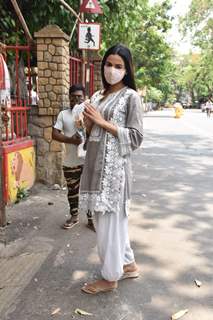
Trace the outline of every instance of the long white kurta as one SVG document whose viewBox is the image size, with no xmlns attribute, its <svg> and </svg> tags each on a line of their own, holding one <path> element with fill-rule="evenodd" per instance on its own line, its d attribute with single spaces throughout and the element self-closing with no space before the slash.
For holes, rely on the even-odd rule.
<svg viewBox="0 0 213 320">
<path fill-rule="evenodd" d="M 96 223 L 98 251 L 101 263 L 101 271 L 103 278 L 109 281 L 116 281 L 123 275 L 123 265 L 128 264 L 134 261 L 134 255 L 129 243 L 128 230 L 128 214 L 127 203 L 130 196 L 130 182 L 131 178 L 130 161 L 130 153 L 140 146 L 143 137 L 142 132 L 142 110 L 140 98 L 134 90 L 125 87 L 119 91 L 108 96 L 104 99 L 100 92 L 96 93 L 91 100 L 92 105 L 99 110 L 104 118 L 117 126 L 118 134 L 118 138 L 114 136 L 97 126 L 93 127 L 87 146 L 87 153 L 80 186 L 80 192 L 79 203 L 81 212 L 87 212 L 88 209 L 95 215 Z"/>
</svg>

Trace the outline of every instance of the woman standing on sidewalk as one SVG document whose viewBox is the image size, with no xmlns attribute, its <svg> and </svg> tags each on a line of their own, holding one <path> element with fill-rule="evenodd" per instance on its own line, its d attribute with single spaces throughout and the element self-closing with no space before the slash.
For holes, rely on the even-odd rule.
<svg viewBox="0 0 213 320">
<path fill-rule="evenodd" d="M 128 204 L 130 189 L 130 177 L 131 173 L 130 164 L 130 155 L 132 151 L 139 147 L 143 139 L 142 130 L 142 108 L 140 98 L 136 91 L 133 71 L 132 58 L 129 49 L 122 45 L 118 44 L 108 49 L 103 59 L 101 69 L 102 79 L 104 90 L 95 93 L 91 99 L 91 103 L 85 103 L 84 117 L 88 135 L 87 153 L 80 186 L 80 210 L 86 213 L 89 209 L 95 215 L 97 234 L 97 241 L 98 251 L 101 262 L 101 274 L 103 279 L 85 285 L 82 289 L 85 293 L 95 294 L 99 292 L 108 291 L 117 288 L 118 279 L 138 277 L 139 273 L 130 244 L 128 234 Z"/>
</svg>

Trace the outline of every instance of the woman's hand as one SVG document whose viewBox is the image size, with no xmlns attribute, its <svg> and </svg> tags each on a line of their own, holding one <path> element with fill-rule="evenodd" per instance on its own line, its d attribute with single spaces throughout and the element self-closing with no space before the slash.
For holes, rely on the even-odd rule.
<svg viewBox="0 0 213 320">
<path fill-rule="evenodd" d="M 100 112 L 95 109 L 91 104 L 87 103 L 85 103 L 85 107 L 86 106 L 83 113 L 85 118 L 85 121 L 91 124 L 91 123 L 95 124 L 94 123 L 101 127 L 103 127 L 106 121 L 105 120 L 102 116 Z M 87 127 L 86 123 L 85 123 L 85 124 Z M 87 120 L 91 120 L 89 121 Z"/>
<path fill-rule="evenodd" d="M 107 121 L 102 117 L 101 113 L 94 108 L 91 104 L 87 103 L 85 103 L 85 107 L 86 106 L 83 113 L 85 118 L 85 124 L 87 129 L 86 121 L 87 122 L 93 125 L 94 123 L 101 127 L 102 128 L 116 137 L 117 137 L 117 128 L 114 124 Z M 90 132 L 88 129 L 88 133 L 92 132 L 90 128 Z"/>
<path fill-rule="evenodd" d="M 84 128 L 84 124 L 83 113 L 82 112 L 78 114 L 75 118 L 75 126 L 79 129 L 83 129 Z"/>
<path fill-rule="evenodd" d="M 91 131 L 94 124 L 91 119 L 87 118 L 89 117 L 84 116 L 84 121 L 83 119 L 84 122 L 84 126 L 86 127 L 86 131 L 89 135 Z"/>
</svg>

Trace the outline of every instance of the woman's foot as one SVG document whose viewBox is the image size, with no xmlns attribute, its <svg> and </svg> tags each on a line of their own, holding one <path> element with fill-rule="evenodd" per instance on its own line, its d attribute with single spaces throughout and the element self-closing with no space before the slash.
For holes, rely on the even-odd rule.
<svg viewBox="0 0 213 320">
<path fill-rule="evenodd" d="M 96 294 L 102 292 L 106 292 L 111 291 L 117 288 L 118 284 L 117 281 L 109 281 L 102 279 L 104 280 L 98 280 L 92 283 L 86 284 L 80 289 L 86 293 L 91 294 Z"/>
<path fill-rule="evenodd" d="M 130 272 L 139 271 L 139 267 L 137 266 L 136 262 L 132 262 L 132 263 L 125 265 L 123 267 L 124 272 Z"/>
<path fill-rule="evenodd" d="M 129 278 L 138 278 L 140 274 L 140 270 L 136 263 L 134 261 L 133 263 L 126 265 L 123 266 L 124 273 L 123 274 L 121 278 L 119 279 L 122 280 Z"/>
</svg>

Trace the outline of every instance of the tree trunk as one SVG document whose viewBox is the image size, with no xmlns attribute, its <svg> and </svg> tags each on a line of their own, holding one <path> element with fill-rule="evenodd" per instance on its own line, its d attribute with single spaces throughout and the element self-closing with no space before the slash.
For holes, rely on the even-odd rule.
<svg viewBox="0 0 213 320">
<path fill-rule="evenodd" d="M 23 16 L 18 5 L 16 0 L 11 0 L 12 3 L 15 11 L 22 26 L 24 30 L 25 34 L 27 38 L 30 43 L 33 43 L 33 39 L 27 25 Z"/>
</svg>

